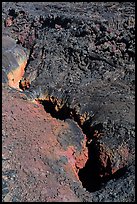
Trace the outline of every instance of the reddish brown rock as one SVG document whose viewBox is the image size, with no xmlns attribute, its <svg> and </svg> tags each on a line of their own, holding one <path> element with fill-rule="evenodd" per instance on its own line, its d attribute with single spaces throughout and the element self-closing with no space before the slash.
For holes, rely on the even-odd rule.
<svg viewBox="0 0 137 204">
<path fill-rule="evenodd" d="M 75 166 L 76 160 L 75 155 L 76 147 L 72 146 L 68 146 L 66 150 L 58 141 L 58 135 L 62 132 L 70 132 L 70 128 L 68 122 L 59 121 L 49 115 L 51 114 L 46 113 L 42 105 L 30 102 L 23 100 L 22 95 L 20 95 L 16 92 L 11 93 L 8 89 L 3 89 L 2 119 L 3 129 L 3 147 L 2 154 L 4 162 L 3 169 L 3 179 L 8 183 L 8 187 L 10 194 L 3 195 L 3 198 L 6 203 L 7 200 L 11 202 L 19 197 L 20 201 L 37 201 L 35 200 L 52 202 L 55 201 L 73 201 L 78 202 L 80 200 L 70 188 L 69 183 L 73 181 L 77 182 L 81 185 L 75 170 Z M 11 171 L 13 172 L 12 178 L 10 180 L 7 173 Z M 64 180 L 60 173 L 63 171 L 65 173 Z M 59 160 L 61 162 L 59 167 L 58 163 Z M 62 177 L 62 181 L 61 182 L 60 177 Z"/>
</svg>

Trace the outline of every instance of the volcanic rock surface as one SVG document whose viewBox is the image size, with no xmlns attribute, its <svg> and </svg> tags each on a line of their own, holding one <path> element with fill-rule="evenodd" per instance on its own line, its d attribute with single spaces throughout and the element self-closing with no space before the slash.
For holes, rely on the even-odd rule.
<svg viewBox="0 0 137 204">
<path fill-rule="evenodd" d="M 132 2 L 88 2 L 75 3 L 55 2 L 3 2 L 2 19 L 2 33 L 16 39 L 19 44 L 30 51 L 30 55 L 20 87 L 23 91 L 17 91 L 11 88 L 3 87 L 2 112 L 3 158 L 3 201 L 76 201 L 86 202 L 119 201 L 135 201 L 135 194 L 134 190 L 135 180 L 135 63 L 135 4 Z"/>
<path fill-rule="evenodd" d="M 19 83 L 22 78 L 24 74 L 24 72 L 27 62 L 27 55 L 24 50 L 24 48 L 16 43 L 16 41 L 8 36 L 3 35 L 2 38 L 2 83 L 7 83 L 10 87 L 19 88 Z"/>
</svg>

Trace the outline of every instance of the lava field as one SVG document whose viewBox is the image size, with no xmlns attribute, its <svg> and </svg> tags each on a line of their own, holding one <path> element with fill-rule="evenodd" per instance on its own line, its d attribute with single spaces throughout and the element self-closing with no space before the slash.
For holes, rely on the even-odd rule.
<svg viewBox="0 0 137 204">
<path fill-rule="evenodd" d="M 20 80 L 18 90 L 3 86 L 3 106 L 2 113 L 6 111 L 6 104 L 12 104 L 12 98 L 19 107 L 25 108 L 22 112 L 15 110 L 15 119 L 13 128 L 19 127 L 16 122 L 20 121 L 20 130 L 24 127 L 29 129 L 27 124 L 30 122 L 30 127 L 38 132 L 39 136 L 34 137 L 33 132 L 29 142 L 24 143 L 26 147 L 25 155 L 31 145 L 35 149 L 35 140 L 43 140 L 48 150 L 43 157 L 39 161 L 44 162 L 45 167 L 40 167 L 52 172 L 53 177 L 57 178 L 57 182 L 53 178 L 41 176 L 38 169 L 36 175 L 38 181 L 36 186 L 32 183 L 32 189 L 30 183 L 26 188 L 24 187 L 23 174 L 17 178 L 17 185 L 21 196 L 15 201 L 65 201 L 98 202 L 135 202 L 135 2 L 2 2 L 2 34 L 12 37 L 24 49 L 29 53 L 24 75 Z M 12 126 L 8 126 L 8 113 L 14 110 L 14 104 L 8 108 L 6 117 L 3 121 L 3 138 L 6 133 L 10 137 Z M 35 106 L 42 111 L 41 115 L 36 109 L 35 117 L 36 121 L 41 117 L 48 117 L 50 121 L 45 123 L 42 118 L 40 125 L 36 128 L 38 122 L 33 122 L 33 114 L 30 112 L 30 119 L 25 111 L 31 110 L 32 105 L 32 112 Z M 47 135 L 47 143 L 40 133 L 47 124 L 49 128 L 45 134 Z M 58 184 L 60 176 L 64 178 L 64 183 L 61 188 Z M 60 164 L 58 158 L 60 155 L 69 158 L 67 162 L 62 159 Z M 56 124 L 57 132 L 51 133 L 49 129 Z M 51 192 L 45 190 L 45 194 L 41 194 L 41 189 L 47 189 L 50 188 Z M 20 118 L 22 114 L 27 118 L 25 123 Z M 27 130 L 24 130 L 24 134 L 27 139 L 25 141 L 29 140 L 27 136 Z M 60 173 L 59 169 L 65 168 L 64 174 Z M 6 194 L 3 194 L 3 202 L 6 202 Z M 16 170 L 19 171 L 19 166 L 13 165 Z M 40 184 L 39 179 L 43 179 L 44 183 Z M 26 169 L 29 164 L 29 159 L 26 163 Z M 17 157 L 17 161 L 25 161 Z M 31 172 L 31 168 L 26 171 L 24 166 L 24 171 Z M 11 99 L 5 99 L 8 94 Z M 36 166 L 30 159 L 30 164 Z M 55 193 L 55 188 L 61 190 Z M 74 185 L 73 178 L 77 180 Z M 10 191 L 14 194 L 12 186 Z M 60 197 L 65 194 L 67 198 Z M 15 202 L 10 197 L 10 201 Z M 13 139 L 10 138 L 7 143 Z"/>
</svg>

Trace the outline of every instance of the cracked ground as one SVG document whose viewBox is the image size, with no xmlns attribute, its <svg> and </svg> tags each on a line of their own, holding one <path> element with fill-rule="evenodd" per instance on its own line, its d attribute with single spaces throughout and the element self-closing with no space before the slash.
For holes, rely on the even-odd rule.
<svg viewBox="0 0 137 204">
<path fill-rule="evenodd" d="M 64 202 L 109 202 L 131 202 L 135 201 L 135 6 L 133 2 L 99 2 L 82 2 L 68 3 L 62 2 L 58 3 L 54 2 L 2 2 L 2 34 L 12 37 L 20 45 L 25 49 L 29 51 L 29 57 L 24 76 L 19 83 L 20 91 L 4 85 L 2 89 L 2 195 L 3 202 L 55 202 L 59 201 Z"/>
</svg>

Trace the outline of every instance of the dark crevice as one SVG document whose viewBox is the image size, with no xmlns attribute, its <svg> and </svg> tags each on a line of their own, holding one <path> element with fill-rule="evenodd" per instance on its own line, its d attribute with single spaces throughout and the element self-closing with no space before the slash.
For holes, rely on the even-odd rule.
<svg viewBox="0 0 137 204">
<path fill-rule="evenodd" d="M 118 179 L 123 176 L 124 176 L 127 171 L 127 166 L 124 166 L 124 167 L 118 170 L 112 175 L 110 179 Z"/>
<path fill-rule="evenodd" d="M 111 179 L 112 171 L 110 158 L 108 156 L 106 167 L 103 166 L 101 162 L 100 155 L 100 144 L 98 140 L 93 139 L 91 143 L 88 145 L 87 143 L 88 153 L 88 159 L 85 165 L 82 169 L 79 170 L 78 176 L 82 183 L 84 188 L 86 188 L 86 190 L 90 192 L 94 192 L 101 189 L 105 184 L 106 183 Z"/>
<path fill-rule="evenodd" d="M 104 167 L 100 158 L 100 149 L 99 136 L 103 131 L 103 125 L 100 123 L 93 126 L 91 126 L 92 119 L 91 118 L 87 120 L 82 124 L 81 124 L 80 120 L 80 116 L 75 113 L 75 111 L 69 108 L 65 105 L 59 110 L 56 110 L 55 106 L 56 108 L 57 103 L 50 100 L 50 97 L 49 100 L 38 100 L 44 107 L 45 111 L 51 114 L 51 116 L 57 119 L 64 120 L 68 119 L 73 119 L 79 125 L 83 132 L 87 137 L 88 158 L 88 159 L 85 165 L 82 169 L 79 169 L 78 174 L 79 178 L 82 183 L 83 187 L 87 189 L 86 190 L 90 192 L 94 192 L 99 190 L 106 185 L 107 182 L 112 179 L 117 179 L 124 175 L 127 169 L 126 167 L 122 168 L 118 170 L 114 173 L 112 174 L 111 162 L 110 157 L 106 154 L 108 157 L 106 166 Z M 97 132 L 98 134 L 95 133 Z"/>
<path fill-rule="evenodd" d="M 84 133 L 84 135 L 85 133 L 88 139 L 93 139 L 93 138 L 95 131 L 98 131 L 98 133 L 103 133 L 103 125 L 104 124 L 100 123 L 94 125 L 90 125 L 92 124 L 92 118 L 89 118 L 89 119 L 85 121 L 82 127 L 82 129 Z"/>
<path fill-rule="evenodd" d="M 99 190 L 104 187 L 107 183 L 109 181 L 113 179 L 118 179 L 123 176 L 126 172 L 127 170 L 127 166 L 124 167 L 118 170 L 114 173 L 112 174 L 111 162 L 109 156 L 107 162 L 107 166 L 104 168 L 101 163 L 100 156 L 99 146 L 99 142 L 93 141 L 88 147 L 88 159 L 85 165 L 82 169 L 79 170 L 78 174 L 79 178 L 82 183 L 83 187 L 87 189 L 86 190 L 90 192 L 94 192 Z"/>
<path fill-rule="evenodd" d="M 69 110 L 64 106 L 60 111 L 56 111 L 55 108 L 55 103 L 54 105 L 51 101 L 43 100 L 45 101 L 40 101 L 42 105 L 43 105 L 46 112 L 51 114 L 51 116 L 57 119 L 61 120 L 65 120 L 69 118 L 71 118 Z"/>
</svg>

